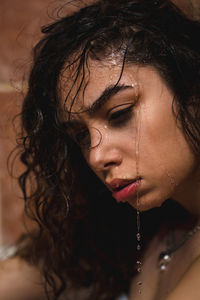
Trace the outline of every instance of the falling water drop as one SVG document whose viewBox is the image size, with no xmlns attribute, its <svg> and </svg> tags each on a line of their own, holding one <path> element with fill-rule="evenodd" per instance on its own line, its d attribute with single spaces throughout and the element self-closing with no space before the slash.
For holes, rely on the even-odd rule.
<svg viewBox="0 0 200 300">
<path fill-rule="evenodd" d="M 136 220 L 136 224 L 137 228 L 136 237 L 137 242 L 136 247 L 138 254 L 137 253 L 138 258 L 136 262 L 136 268 L 139 275 L 142 271 L 142 263 L 140 258 L 141 254 L 140 255 L 141 247 L 141 234 L 140 209 L 140 199 L 138 190 L 136 195 L 137 197 L 137 203 Z M 135 150 L 136 164 L 136 176 L 139 177 L 139 147 L 140 137 L 141 121 L 141 117 L 140 112 L 141 106 L 138 113 L 137 131 L 136 138 Z M 142 283 L 140 280 L 138 283 L 137 281 L 138 290 L 138 294 L 140 294 L 142 293 L 141 286 L 142 288 Z"/>
</svg>

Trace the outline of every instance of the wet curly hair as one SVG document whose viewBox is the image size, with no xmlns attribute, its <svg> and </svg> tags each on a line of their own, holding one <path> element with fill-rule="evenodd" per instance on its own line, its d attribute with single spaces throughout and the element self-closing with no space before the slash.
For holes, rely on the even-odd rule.
<svg viewBox="0 0 200 300">
<path fill-rule="evenodd" d="M 26 213 L 37 222 L 38 228 L 28 234 L 30 241 L 19 250 L 19 254 L 30 262 L 38 264 L 44 276 L 47 298 L 56 299 L 66 291 L 70 299 L 114 299 L 122 293 L 128 293 L 131 280 L 135 274 L 136 248 L 136 211 L 127 204 L 117 204 L 83 159 L 80 149 L 67 134 L 62 115 L 64 108 L 61 100 L 60 75 L 73 66 L 74 80 L 65 99 L 66 104 L 71 93 L 76 88 L 73 99 L 74 103 L 85 79 L 85 70 L 88 58 L 104 62 L 114 50 L 122 62 L 122 75 L 125 64 L 150 65 L 156 68 L 174 94 L 178 109 L 176 116 L 181 122 L 187 139 L 196 154 L 200 154 L 200 54 L 200 22 L 190 20 L 173 4 L 167 0 L 99 0 L 70 14 L 41 29 L 44 36 L 34 48 L 34 58 L 28 86 L 28 91 L 25 97 L 21 114 L 22 132 L 20 159 L 25 166 L 25 170 L 18 180 L 24 196 Z M 166 212 L 175 203 L 171 203 L 142 214 L 142 222 L 143 250 L 166 216 Z M 147 223 L 152 225 L 146 227 Z"/>
</svg>

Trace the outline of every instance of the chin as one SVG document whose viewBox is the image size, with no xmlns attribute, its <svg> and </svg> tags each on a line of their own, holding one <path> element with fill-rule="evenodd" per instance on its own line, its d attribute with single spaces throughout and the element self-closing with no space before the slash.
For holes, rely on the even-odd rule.
<svg viewBox="0 0 200 300">
<path fill-rule="evenodd" d="M 136 209 L 142 212 L 143 211 L 148 211 L 148 210 L 162 206 L 162 205 L 166 200 L 170 198 L 170 195 L 157 195 L 154 193 L 150 193 L 150 192 L 143 195 L 140 195 L 139 200 L 139 204 L 138 204 L 136 199 L 132 199 L 127 202 Z"/>
</svg>

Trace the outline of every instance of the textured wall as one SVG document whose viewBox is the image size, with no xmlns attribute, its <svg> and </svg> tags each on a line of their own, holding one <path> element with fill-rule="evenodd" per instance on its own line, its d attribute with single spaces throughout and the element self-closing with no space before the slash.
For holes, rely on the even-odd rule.
<svg viewBox="0 0 200 300">
<path fill-rule="evenodd" d="M 50 1 L 46 0 L 36 0 L 32 1 L 22 0 L 1 0 L 0 11 L 0 34 L 1 38 L 0 57 L 0 245 L 7 244 L 16 240 L 22 230 L 22 219 L 23 201 L 20 199 L 21 195 L 15 179 L 11 179 L 8 173 L 7 166 L 8 155 L 15 146 L 16 135 L 12 122 L 15 115 L 20 111 L 21 103 L 23 97 L 21 89 L 24 75 L 27 73 L 31 62 L 30 55 L 30 50 L 40 35 L 40 28 L 41 24 L 46 23 L 48 19 L 46 11 Z M 18 162 L 15 167 L 15 173 L 22 169 Z M 15 122 L 16 129 L 20 129 L 16 120 Z"/>
<path fill-rule="evenodd" d="M 175 3 L 180 7 L 191 17 L 195 19 L 199 19 L 200 15 L 200 0 L 171 0 Z"/>
<path fill-rule="evenodd" d="M 15 130 L 12 123 L 13 119 L 20 111 L 23 95 L 25 91 L 27 75 L 31 64 L 31 50 L 40 37 L 41 26 L 50 22 L 57 17 L 58 8 L 63 7 L 60 15 L 76 9 L 73 5 L 65 7 L 64 4 L 69 1 L 61 0 L 0 0 L 0 36 L 1 40 L 0 55 L 0 246 L 9 244 L 17 239 L 23 229 L 22 215 L 23 207 L 23 201 L 16 180 L 11 178 L 8 173 L 7 166 L 7 161 L 9 153 L 16 146 L 16 131 L 19 131 L 19 122 L 15 121 Z M 15 164 L 15 173 L 19 174 L 22 167 L 19 162 Z"/>
</svg>

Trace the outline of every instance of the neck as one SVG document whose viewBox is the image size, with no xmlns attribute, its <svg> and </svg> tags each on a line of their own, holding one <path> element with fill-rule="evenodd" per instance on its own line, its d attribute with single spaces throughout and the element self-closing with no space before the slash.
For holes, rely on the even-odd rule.
<svg viewBox="0 0 200 300">
<path fill-rule="evenodd" d="M 189 179 L 185 180 L 181 186 L 178 186 L 173 196 L 173 199 L 179 203 L 181 205 L 192 215 L 200 220 L 200 176 L 199 167 L 198 170 L 193 176 L 192 175 Z"/>
</svg>

